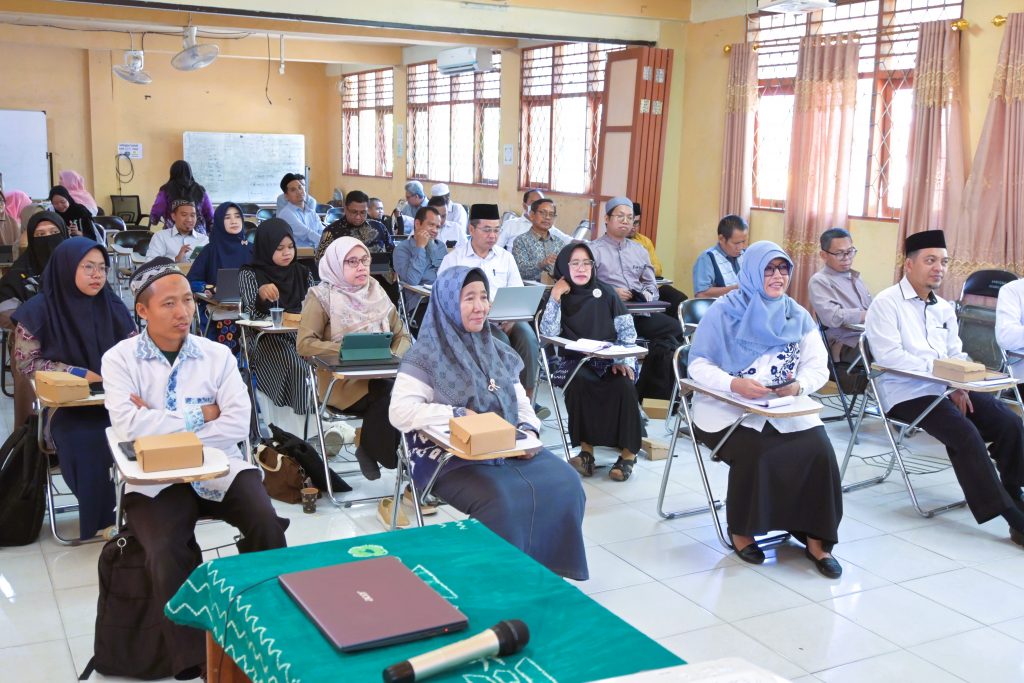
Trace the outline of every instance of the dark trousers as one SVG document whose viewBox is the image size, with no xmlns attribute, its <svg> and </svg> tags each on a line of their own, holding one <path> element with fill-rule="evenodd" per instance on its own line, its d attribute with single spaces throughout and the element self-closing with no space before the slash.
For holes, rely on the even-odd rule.
<svg viewBox="0 0 1024 683">
<path fill-rule="evenodd" d="M 974 411 L 963 416 L 950 399 L 944 400 L 918 424 L 927 433 L 941 442 L 945 446 L 956 477 L 964 492 L 966 501 L 977 522 L 983 523 L 999 515 L 1015 504 L 1007 491 L 1019 492 L 1024 480 L 1024 422 L 992 394 L 969 392 Z M 894 405 L 887 413 L 890 417 L 910 423 L 934 400 L 935 396 L 923 396 Z"/>
<path fill-rule="evenodd" d="M 169 601 L 201 561 L 193 529 L 200 517 L 212 517 L 237 527 L 245 537 L 237 543 L 240 553 L 286 547 L 284 530 L 288 525 L 288 521 L 277 517 L 257 470 L 246 470 L 239 473 L 220 502 L 215 502 L 199 497 L 190 484 L 177 484 L 169 486 L 153 498 L 134 492 L 125 495 L 124 504 L 128 525 L 145 550 L 147 567 L 153 586 L 153 598 L 163 603 Z M 202 630 L 176 625 L 165 617 L 163 626 L 166 641 L 170 646 L 173 668 L 176 674 L 205 663 L 205 636 Z"/>
<path fill-rule="evenodd" d="M 663 313 L 651 313 L 651 314 L 634 316 L 634 324 L 638 335 L 647 339 L 652 342 L 673 340 L 673 345 L 681 344 L 682 330 L 679 320 Z"/>
<path fill-rule="evenodd" d="M 394 470 L 397 466 L 397 453 L 400 434 L 391 424 L 388 416 L 393 380 L 381 379 L 371 379 L 368 384 L 368 393 L 344 410 L 348 413 L 362 417 L 363 423 L 360 433 L 359 446 L 368 455 L 383 467 Z"/>
<path fill-rule="evenodd" d="M 498 340 L 512 347 L 524 362 L 524 366 L 520 374 L 520 382 L 526 391 L 531 392 L 536 387 L 539 368 L 539 344 L 533 328 L 529 323 L 521 321 L 513 323 L 507 335 L 501 328 L 499 324 L 492 324 L 491 329 L 493 336 Z"/>
<path fill-rule="evenodd" d="M 674 319 L 677 319 L 679 307 L 683 301 L 687 300 L 687 295 L 681 291 L 676 289 L 670 285 L 663 285 L 658 288 L 659 299 L 670 304 L 670 308 L 666 309 L 665 314 Z"/>
</svg>

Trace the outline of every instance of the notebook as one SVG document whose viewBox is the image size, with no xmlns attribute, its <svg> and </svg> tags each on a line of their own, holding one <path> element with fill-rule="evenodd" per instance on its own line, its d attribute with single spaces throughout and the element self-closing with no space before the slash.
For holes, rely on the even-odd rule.
<svg viewBox="0 0 1024 683">
<path fill-rule="evenodd" d="M 343 652 L 351 652 L 416 640 L 466 629 L 469 619 L 393 555 L 280 575 L 278 579 L 282 587 L 335 647 Z"/>
<path fill-rule="evenodd" d="M 217 302 L 232 304 L 240 302 L 240 297 L 238 269 L 218 269 L 215 296 Z"/>
<path fill-rule="evenodd" d="M 502 287 L 497 290 L 488 317 L 492 321 L 515 320 L 528 320 L 533 318 L 536 314 L 542 297 L 547 289 L 542 286 L 525 286 L 523 287 Z"/>
</svg>

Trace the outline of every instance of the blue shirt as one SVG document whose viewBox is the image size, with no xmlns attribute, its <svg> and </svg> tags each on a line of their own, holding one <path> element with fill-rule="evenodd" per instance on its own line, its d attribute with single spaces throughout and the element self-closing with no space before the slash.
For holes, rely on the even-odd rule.
<svg viewBox="0 0 1024 683">
<path fill-rule="evenodd" d="M 301 208 L 289 203 L 275 215 L 284 220 L 291 226 L 294 235 L 296 248 L 305 247 L 315 248 L 319 243 L 324 227 L 317 213 L 307 207 Z"/>
<path fill-rule="evenodd" d="M 410 238 L 397 243 L 393 253 L 393 267 L 401 282 L 413 285 L 432 284 L 436 279 L 439 266 L 448 252 L 446 245 L 438 240 L 430 240 L 424 248 L 418 247 L 414 239 Z M 406 290 L 403 294 L 407 312 L 412 313 L 422 297 L 417 293 Z"/>
<path fill-rule="evenodd" d="M 714 287 L 724 287 L 738 284 L 738 276 L 742 255 L 738 257 L 728 257 L 717 243 L 701 253 L 694 264 L 693 273 L 693 290 L 695 295 Z M 718 273 L 716 273 L 716 263 L 718 267 Z"/>
</svg>

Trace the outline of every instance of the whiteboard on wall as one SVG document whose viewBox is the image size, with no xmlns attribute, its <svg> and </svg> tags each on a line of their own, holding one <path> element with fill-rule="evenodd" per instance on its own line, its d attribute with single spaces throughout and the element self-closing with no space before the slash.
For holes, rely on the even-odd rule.
<svg viewBox="0 0 1024 683">
<path fill-rule="evenodd" d="M 22 190 L 35 199 L 42 199 L 48 197 L 50 188 L 50 171 L 49 167 L 46 116 L 44 111 L 0 110 L 0 131 L 4 131 L 0 138 L 0 172 L 3 176 L 3 185 L 5 190 Z"/>
<path fill-rule="evenodd" d="M 263 203 L 274 203 L 280 192 L 280 180 L 287 173 L 305 173 L 305 147 L 304 134 L 271 134 L 184 132 L 183 137 L 183 157 L 190 164 L 195 180 L 204 186 L 214 205 L 224 201 Z"/>
</svg>

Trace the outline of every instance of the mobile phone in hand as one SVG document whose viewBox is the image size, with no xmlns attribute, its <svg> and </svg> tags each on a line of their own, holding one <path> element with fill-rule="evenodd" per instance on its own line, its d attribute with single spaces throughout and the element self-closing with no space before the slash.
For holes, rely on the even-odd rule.
<svg viewBox="0 0 1024 683">
<path fill-rule="evenodd" d="M 774 384 L 768 387 L 772 392 L 776 391 L 780 388 L 793 384 L 796 380 L 795 376 L 794 376 L 780 383 Z"/>
</svg>

